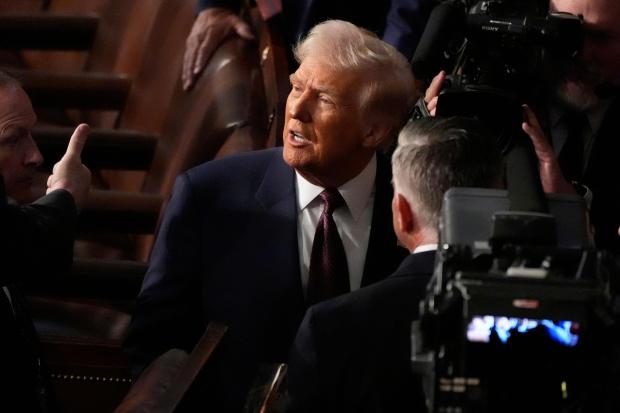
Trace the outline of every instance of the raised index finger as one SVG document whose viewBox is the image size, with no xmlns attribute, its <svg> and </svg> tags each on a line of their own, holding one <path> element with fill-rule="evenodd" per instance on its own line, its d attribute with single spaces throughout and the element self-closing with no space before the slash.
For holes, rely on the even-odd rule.
<svg viewBox="0 0 620 413">
<path fill-rule="evenodd" d="M 425 102 L 428 103 L 435 97 L 438 96 L 442 88 L 446 75 L 445 71 L 442 70 L 434 77 L 425 94 Z"/>
<path fill-rule="evenodd" d="M 75 130 L 72 135 L 69 142 L 66 153 L 65 152 L 65 157 L 75 157 L 79 159 L 81 155 L 83 148 L 85 144 L 90 130 L 88 124 L 80 124 Z"/>
</svg>

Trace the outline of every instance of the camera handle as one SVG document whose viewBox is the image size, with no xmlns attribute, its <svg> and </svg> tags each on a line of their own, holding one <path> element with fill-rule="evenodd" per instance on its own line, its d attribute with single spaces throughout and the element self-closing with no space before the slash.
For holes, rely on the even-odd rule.
<svg viewBox="0 0 620 413">
<path fill-rule="evenodd" d="M 515 211 L 527 211 L 545 213 L 549 212 L 546 199 L 542 186 L 538 170 L 538 162 L 532 144 L 522 131 L 518 134 L 513 146 L 506 156 L 506 175 L 508 195 L 510 202 L 510 210 Z"/>
</svg>

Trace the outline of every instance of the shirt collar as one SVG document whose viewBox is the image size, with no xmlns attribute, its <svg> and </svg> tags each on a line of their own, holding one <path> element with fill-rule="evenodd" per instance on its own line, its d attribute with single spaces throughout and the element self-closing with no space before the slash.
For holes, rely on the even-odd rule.
<svg viewBox="0 0 620 413">
<path fill-rule="evenodd" d="M 435 244 L 424 244 L 417 247 L 413 250 L 412 254 L 420 253 L 422 252 L 433 251 L 437 250 L 438 244 L 434 243 Z"/>
<path fill-rule="evenodd" d="M 377 162 L 376 153 L 361 172 L 356 176 L 339 187 L 338 190 L 342 196 L 351 214 L 352 218 L 356 221 L 360 218 L 373 191 L 376 174 Z M 297 195 L 297 199 L 300 211 L 306 208 L 325 188 L 312 184 L 296 171 Z"/>
</svg>

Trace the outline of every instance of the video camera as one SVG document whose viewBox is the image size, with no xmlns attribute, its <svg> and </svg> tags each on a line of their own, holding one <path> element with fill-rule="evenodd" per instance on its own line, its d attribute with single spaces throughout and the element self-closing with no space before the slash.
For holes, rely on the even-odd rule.
<svg viewBox="0 0 620 413">
<path fill-rule="evenodd" d="M 423 376 L 430 412 L 521 412 L 525 410 L 550 412 L 579 411 L 612 411 L 604 407 L 610 400 L 612 359 L 617 356 L 612 335 L 615 324 L 614 304 L 617 275 L 613 260 L 607 255 L 592 248 L 586 229 L 586 217 L 582 200 L 576 195 L 554 194 L 546 196 L 550 214 L 510 211 L 509 195 L 503 190 L 472 188 L 452 188 L 445 194 L 440 227 L 439 246 L 433 279 L 429 285 L 426 299 L 421 304 L 420 319 L 412 323 L 412 363 L 414 371 Z"/>
<path fill-rule="evenodd" d="M 472 116 L 480 119 L 497 133 L 499 145 L 504 152 L 509 150 L 522 121 L 521 104 L 532 100 L 543 85 L 550 58 L 568 59 L 576 54 L 582 39 L 581 18 L 567 13 L 549 13 L 548 0 L 482 0 L 475 2 L 453 0 L 441 2 L 431 13 L 420 42 L 412 59 L 412 67 L 417 79 L 430 79 L 442 70 L 448 70 L 447 85 L 439 96 L 436 112 L 437 116 Z M 419 100 L 414 117 L 428 116 L 424 102 Z"/>
<path fill-rule="evenodd" d="M 447 86 L 439 95 L 436 115 L 476 117 L 489 127 L 506 157 L 508 191 L 458 188 L 448 191 L 444 199 L 435 272 L 425 300 L 421 303 L 420 318 L 412 323 L 412 364 L 415 371 L 423 376 L 430 411 L 443 412 L 611 411 L 607 404 L 617 389 L 610 389 L 612 360 L 619 357 L 611 335 L 617 335 L 615 306 L 618 274 L 614 259 L 592 247 L 583 199 L 576 195 L 545 195 L 541 189 L 537 166 L 527 137 L 521 131 L 522 116 L 521 103 L 532 100 L 544 78 L 548 57 L 569 58 L 577 52 L 581 39 L 581 18 L 569 14 L 548 12 L 548 0 L 481 0 L 472 5 L 462 1 L 441 2 L 432 13 L 412 62 L 416 77 L 429 80 L 442 69 L 451 68 Z M 421 99 L 413 118 L 429 115 Z"/>
</svg>

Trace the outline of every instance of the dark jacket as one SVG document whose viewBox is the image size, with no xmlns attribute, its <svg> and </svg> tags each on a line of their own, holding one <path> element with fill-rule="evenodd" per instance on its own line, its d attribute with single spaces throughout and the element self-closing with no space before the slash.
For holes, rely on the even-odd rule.
<svg viewBox="0 0 620 413">
<path fill-rule="evenodd" d="M 410 336 L 411 322 L 418 317 L 419 302 L 424 298 L 427 284 L 433 271 L 435 252 L 431 251 L 408 256 L 393 275 L 376 284 L 313 306 L 307 312 L 293 345 L 288 371 L 288 388 L 291 412 L 426 412 L 424 397 L 420 380 L 411 373 L 410 350 Z"/>
<path fill-rule="evenodd" d="M 199 395 L 216 411 L 235 411 L 242 405 L 258 362 L 286 361 L 296 331 L 305 311 L 299 266 L 297 238 L 297 213 L 294 170 L 283 161 L 281 147 L 239 155 L 206 163 L 183 174 L 178 178 L 152 253 L 150 264 L 137 304 L 126 345 L 132 357 L 135 374 L 159 354 L 171 348 L 191 349 L 202 334 L 208 321 L 218 321 L 228 325 L 229 329 L 214 358 L 210 360 L 201 380 L 206 390 Z M 366 285 L 383 278 L 394 270 L 406 252 L 397 246 L 392 227 L 390 171 L 387 159 L 378 157 L 374 212 L 362 284 Z"/>
<path fill-rule="evenodd" d="M 72 261 L 72 248 L 76 224 L 77 212 L 72 196 L 64 190 L 57 190 L 29 205 L 23 206 L 12 205 L 7 202 L 3 183 L 0 177 L 0 226 L 2 233 L 0 240 L 0 260 L 2 267 L 0 274 L 0 324 L 2 335 L 0 342 L 0 393 L 4 404 L 26 412 L 45 412 L 56 411 L 57 407 L 44 363 L 41 359 L 39 345 L 22 291 L 23 285 L 40 287 L 47 283 L 53 282 L 54 276 L 68 271 Z M 9 290 L 10 301 L 4 290 Z"/>
</svg>

